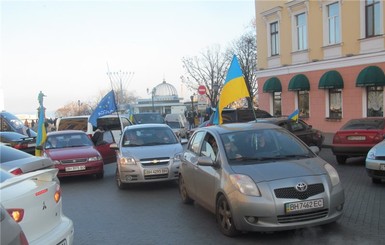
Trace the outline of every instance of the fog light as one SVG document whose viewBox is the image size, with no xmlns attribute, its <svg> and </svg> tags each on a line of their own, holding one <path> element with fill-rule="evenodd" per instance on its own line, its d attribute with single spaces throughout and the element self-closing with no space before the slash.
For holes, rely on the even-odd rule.
<svg viewBox="0 0 385 245">
<path fill-rule="evenodd" d="M 341 205 L 337 206 L 336 210 L 337 208 L 337 211 L 342 211 L 343 209 L 343 204 L 342 203 Z"/>
<path fill-rule="evenodd" d="M 133 180 L 132 179 L 132 176 L 126 176 L 126 180 L 129 181 Z"/>
<path fill-rule="evenodd" d="M 246 216 L 246 219 L 249 223 L 253 223 L 254 224 L 258 222 L 258 218 L 253 216 Z"/>
</svg>

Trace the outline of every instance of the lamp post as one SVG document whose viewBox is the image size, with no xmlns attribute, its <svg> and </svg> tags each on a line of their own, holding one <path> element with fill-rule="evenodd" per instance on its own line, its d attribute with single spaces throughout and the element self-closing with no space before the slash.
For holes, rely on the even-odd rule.
<svg viewBox="0 0 385 245">
<path fill-rule="evenodd" d="M 194 111 L 194 104 L 193 103 L 194 95 L 192 95 L 190 96 L 191 102 L 191 110 L 193 114 Z"/>
<path fill-rule="evenodd" d="M 154 101 L 155 94 L 156 92 L 156 88 L 153 88 L 151 91 L 152 105 L 152 112 L 155 112 Z M 147 93 L 149 93 L 149 89 L 147 87 Z"/>
<path fill-rule="evenodd" d="M 214 103 L 214 107 L 218 106 L 217 105 L 218 100 L 217 99 L 218 95 L 219 85 L 216 83 L 212 85 L 212 88 L 214 92 L 214 101 L 213 99 Z"/>
<path fill-rule="evenodd" d="M 78 115 L 80 115 L 80 112 L 81 102 L 82 101 L 78 100 Z"/>
</svg>

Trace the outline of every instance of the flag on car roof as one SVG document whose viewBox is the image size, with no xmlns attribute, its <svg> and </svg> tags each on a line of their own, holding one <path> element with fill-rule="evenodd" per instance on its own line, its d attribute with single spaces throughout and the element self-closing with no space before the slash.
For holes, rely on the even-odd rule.
<svg viewBox="0 0 385 245">
<path fill-rule="evenodd" d="M 96 108 L 93 112 L 89 118 L 89 122 L 94 126 L 97 127 L 97 118 L 102 117 L 102 116 L 112 114 L 112 113 L 117 111 L 117 107 L 116 105 L 114 92 L 112 89 L 110 92 L 105 95 L 99 103 Z"/>
<path fill-rule="evenodd" d="M 299 115 L 299 111 L 297 108 L 293 113 L 288 116 L 289 119 L 296 121 L 298 121 Z"/>
<path fill-rule="evenodd" d="M 36 146 L 38 146 L 42 145 L 45 141 L 47 137 L 46 136 L 45 118 L 44 113 L 44 107 L 41 105 L 39 108 L 38 127 L 38 129 L 36 139 Z M 35 156 L 41 156 L 41 150 L 37 150 L 36 148 L 35 152 Z"/>
<path fill-rule="evenodd" d="M 224 85 L 223 85 L 216 111 L 214 113 L 213 124 L 222 124 L 223 120 L 221 114 L 223 109 L 231 103 L 245 97 L 250 97 L 250 95 L 240 66 L 236 55 L 234 55 L 229 69 L 226 78 Z"/>
</svg>

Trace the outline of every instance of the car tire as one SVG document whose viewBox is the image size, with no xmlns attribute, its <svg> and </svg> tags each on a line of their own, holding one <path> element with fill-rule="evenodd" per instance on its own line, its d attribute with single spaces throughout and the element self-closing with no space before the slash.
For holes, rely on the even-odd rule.
<svg viewBox="0 0 385 245">
<path fill-rule="evenodd" d="M 232 212 L 228 202 L 225 196 L 221 195 L 218 199 L 217 201 L 216 208 L 216 218 L 219 229 L 223 234 L 230 237 L 234 237 L 240 233 L 236 228 L 234 222 Z"/>
<path fill-rule="evenodd" d="M 380 184 L 381 183 L 381 179 L 377 178 L 372 178 L 372 182 L 376 184 Z"/>
<path fill-rule="evenodd" d="M 342 156 L 338 155 L 337 157 L 336 155 L 336 159 L 339 165 L 340 163 L 342 165 L 346 163 L 347 157 L 348 156 Z"/>
<path fill-rule="evenodd" d="M 179 192 L 183 203 L 186 204 L 191 204 L 195 201 L 189 197 L 185 183 L 183 178 L 180 174 L 178 183 L 179 185 Z"/>
<path fill-rule="evenodd" d="M 117 187 L 122 190 L 125 189 L 127 189 L 128 185 L 129 184 L 123 183 L 122 184 L 120 177 L 118 169 L 116 169 L 116 173 L 115 176 Z"/>
</svg>

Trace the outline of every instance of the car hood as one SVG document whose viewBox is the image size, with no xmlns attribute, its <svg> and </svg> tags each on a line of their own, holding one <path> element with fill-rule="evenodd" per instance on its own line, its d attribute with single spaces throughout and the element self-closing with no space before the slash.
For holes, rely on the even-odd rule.
<svg viewBox="0 0 385 245">
<path fill-rule="evenodd" d="M 327 163 L 319 158 L 312 158 L 308 159 L 299 160 L 274 162 L 264 163 L 251 164 L 247 165 L 236 165 L 230 166 L 235 173 L 248 175 L 256 182 L 271 181 L 281 179 L 291 178 L 305 176 L 323 175 L 327 173 L 323 166 Z"/>
<path fill-rule="evenodd" d="M 133 147 L 121 147 L 121 154 L 126 157 L 133 157 L 136 159 L 150 158 L 159 157 L 174 157 L 175 154 L 180 153 L 183 151 L 183 147 L 179 142 L 178 144 L 164 145 L 147 146 Z"/>
<path fill-rule="evenodd" d="M 64 148 L 56 149 L 44 150 L 48 157 L 49 157 L 53 160 L 71 159 L 78 158 L 92 157 L 100 155 L 98 151 L 93 147 L 89 146 L 83 146 L 81 147 Z"/>
</svg>

